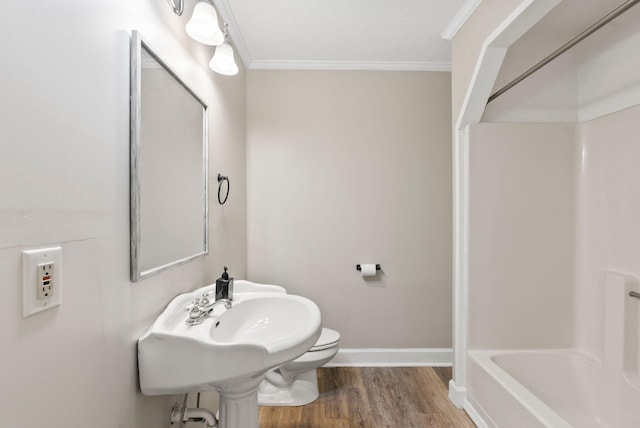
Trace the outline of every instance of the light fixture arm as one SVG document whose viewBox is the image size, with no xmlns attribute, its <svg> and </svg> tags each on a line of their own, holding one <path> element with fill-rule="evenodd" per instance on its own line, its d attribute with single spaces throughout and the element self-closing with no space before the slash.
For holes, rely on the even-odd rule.
<svg viewBox="0 0 640 428">
<path fill-rule="evenodd" d="M 167 1 L 172 8 L 174 13 L 179 16 L 181 16 L 184 10 L 184 0 L 167 0 Z"/>
<path fill-rule="evenodd" d="M 230 39 L 229 33 L 228 30 L 228 24 L 225 20 L 223 23 L 223 33 L 225 41 L 225 42 L 229 43 Z"/>
</svg>

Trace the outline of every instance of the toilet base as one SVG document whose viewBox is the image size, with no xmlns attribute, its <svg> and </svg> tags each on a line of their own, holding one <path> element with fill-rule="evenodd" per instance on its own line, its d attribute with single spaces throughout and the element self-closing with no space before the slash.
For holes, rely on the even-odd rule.
<svg viewBox="0 0 640 428">
<path fill-rule="evenodd" d="M 300 406 L 308 404 L 316 400 L 319 396 L 316 370 L 312 370 L 298 375 L 291 385 L 286 387 L 279 387 L 273 384 L 263 380 L 258 389 L 258 404 L 262 406 Z"/>
</svg>

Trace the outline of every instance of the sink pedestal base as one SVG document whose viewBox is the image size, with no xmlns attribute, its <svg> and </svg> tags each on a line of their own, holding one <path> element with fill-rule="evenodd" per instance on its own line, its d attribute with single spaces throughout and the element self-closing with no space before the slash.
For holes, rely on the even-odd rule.
<svg viewBox="0 0 640 428">
<path fill-rule="evenodd" d="M 250 385 L 246 384 L 241 387 L 235 388 L 232 390 L 221 390 L 219 393 L 219 421 L 218 428 L 258 428 L 258 395 L 257 390 L 262 378 L 250 382 Z"/>
</svg>

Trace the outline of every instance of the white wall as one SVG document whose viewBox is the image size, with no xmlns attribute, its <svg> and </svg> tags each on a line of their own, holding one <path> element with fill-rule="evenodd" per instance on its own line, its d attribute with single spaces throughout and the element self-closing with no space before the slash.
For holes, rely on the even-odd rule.
<svg viewBox="0 0 640 428">
<path fill-rule="evenodd" d="M 290 292 L 310 297 L 322 310 L 324 325 L 341 331 L 343 348 L 435 348 L 451 346 L 451 192 L 450 79 L 449 73 L 249 71 L 247 81 L 248 255 L 248 277 L 253 280 L 284 285 Z M 357 263 L 380 263 L 383 270 L 375 280 L 364 280 L 355 269 Z"/>
<path fill-rule="evenodd" d="M 229 78 L 216 76 L 205 68 L 213 49 L 199 46 L 186 37 L 183 29 L 191 10 L 188 2 L 184 17 L 177 18 L 163 0 L 97 2 L 36 0 L 5 3 L 0 15 L 2 66 L 0 85 L 0 271 L 1 282 L 0 295 L 0 412 L 3 427 L 74 427 L 137 428 L 169 426 L 167 416 L 174 398 L 144 397 L 138 392 L 135 341 L 174 295 L 212 281 L 224 263 L 230 265 L 237 277 L 245 274 L 244 105 L 244 76 Z M 231 177 L 234 187 L 228 203 L 222 208 L 211 202 L 211 255 L 133 285 L 129 280 L 129 30 L 138 29 L 210 105 L 212 190 L 218 169 Z M 60 243 L 63 251 L 62 306 L 24 319 L 21 313 L 21 250 Z"/>
<path fill-rule="evenodd" d="M 573 289 L 575 178 L 575 126 L 571 124 L 474 124 L 470 129 L 470 164 L 469 311 L 469 349 L 492 349 L 570 347 L 573 343 Z"/>
<path fill-rule="evenodd" d="M 640 105 L 625 110 L 580 124 L 578 139 L 580 149 L 579 166 L 578 210 L 576 220 L 578 232 L 576 246 L 576 290 L 575 303 L 576 345 L 597 357 L 602 357 L 604 313 L 604 270 L 613 270 L 640 278 L 640 201 L 638 197 L 640 146 L 637 139 L 640 132 Z"/>
</svg>

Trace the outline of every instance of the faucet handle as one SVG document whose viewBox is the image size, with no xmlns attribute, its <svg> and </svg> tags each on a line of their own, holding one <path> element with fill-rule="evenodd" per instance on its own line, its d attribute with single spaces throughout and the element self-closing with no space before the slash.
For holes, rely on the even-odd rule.
<svg viewBox="0 0 640 428">
<path fill-rule="evenodd" d="M 201 299 L 197 298 L 185 306 L 185 311 L 188 312 L 192 311 L 193 308 L 196 307 L 200 306 L 200 300 Z"/>
<path fill-rule="evenodd" d="M 195 319 L 200 317 L 202 313 L 198 305 L 197 307 L 197 305 L 192 307 L 191 308 L 189 311 L 189 319 Z"/>
</svg>

